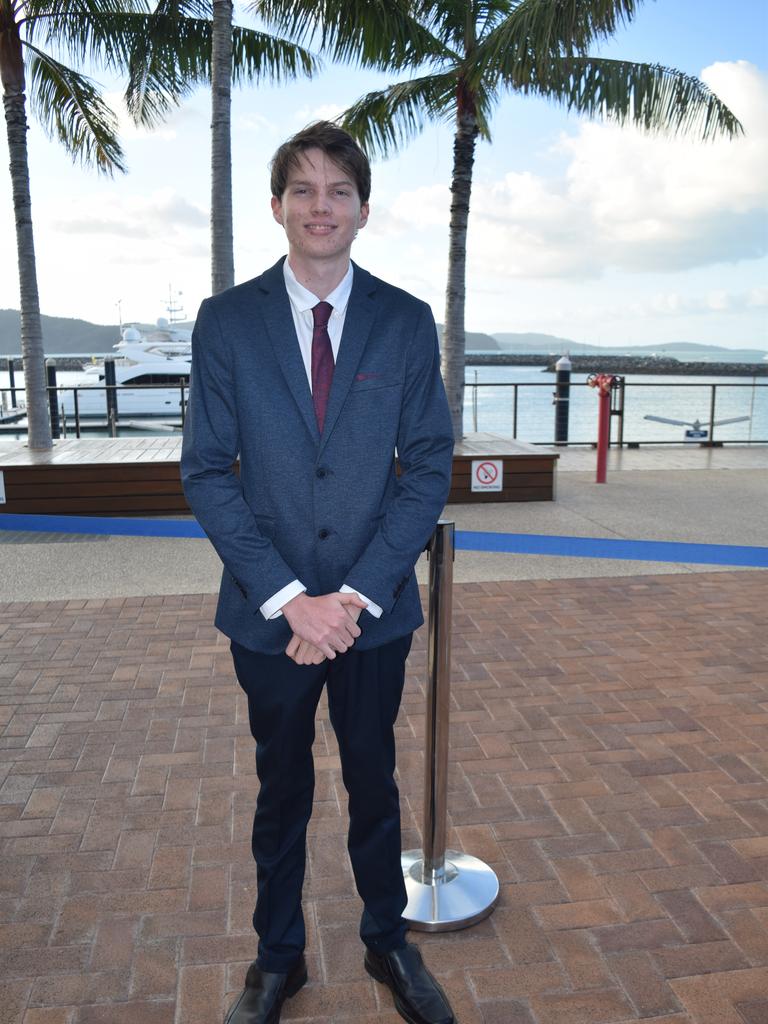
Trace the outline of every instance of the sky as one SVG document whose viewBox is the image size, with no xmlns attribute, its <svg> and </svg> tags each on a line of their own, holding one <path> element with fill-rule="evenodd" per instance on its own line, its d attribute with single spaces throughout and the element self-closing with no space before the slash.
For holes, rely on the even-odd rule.
<svg viewBox="0 0 768 1024">
<path fill-rule="evenodd" d="M 590 344 L 619 346 L 689 342 L 768 350 L 768 0 L 645 0 L 632 23 L 597 50 L 602 56 L 660 63 L 701 77 L 743 122 L 745 135 L 708 142 L 648 134 L 570 115 L 548 101 L 507 94 L 494 110 L 491 143 L 479 142 L 476 154 L 468 240 L 466 328 L 486 332 L 543 332 Z M 109 179 L 79 166 L 32 121 L 28 142 L 41 312 L 103 323 L 153 321 L 166 314 L 169 292 L 177 293 L 189 319 L 209 292 L 209 93 L 200 88 L 154 132 L 139 131 L 121 114 L 122 137 L 129 173 Z M 452 141 L 451 124 L 433 125 L 394 157 L 374 163 L 370 220 L 353 247 L 353 258 L 369 271 L 428 300 L 438 321 L 444 318 Z M 328 63 L 315 80 L 237 89 L 233 101 L 233 168 L 236 281 L 253 278 L 285 252 L 284 234 L 271 217 L 268 162 L 280 142 L 311 120 L 334 116 L 364 93 L 395 79 Z M 6 178 L 0 210 L 0 308 L 19 308 L 10 181 Z M 120 103 L 120 82 L 95 75 L 117 110 Z M 0 166 L 8 167 L 5 137 L 0 142 Z"/>
</svg>

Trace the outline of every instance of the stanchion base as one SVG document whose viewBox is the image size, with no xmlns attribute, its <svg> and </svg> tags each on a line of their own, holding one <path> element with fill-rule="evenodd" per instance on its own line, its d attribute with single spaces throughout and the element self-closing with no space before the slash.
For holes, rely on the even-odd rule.
<svg viewBox="0 0 768 1024">
<path fill-rule="evenodd" d="M 424 855 L 422 850 L 411 850 L 402 853 L 401 860 L 408 898 L 408 902 L 403 916 L 414 930 L 435 931 L 457 930 L 475 924 L 490 914 L 499 896 L 499 882 L 493 870 L 481 860 L 465 853 L 448 850 L 445 854 L 445 870 L 439 879 L 424 880 Z"/>
</svg>

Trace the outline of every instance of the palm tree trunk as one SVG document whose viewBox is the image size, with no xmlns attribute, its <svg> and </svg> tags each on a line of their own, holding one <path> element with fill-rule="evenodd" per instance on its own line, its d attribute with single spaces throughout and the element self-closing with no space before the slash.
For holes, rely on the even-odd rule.
<svg viewBox="0 0 768 1024">
<path fill-rule="evenodd" d="M 450 213 L 448 278 L 446 293 L 445 321 L 442 345 L 442 372 L 452 418 L 455 440 L 463 438 L 463 419 L 465 364 L 465 302 L 466 280 L 466 244 L 475 144 L 479 132 L 473 104 L 469 103 L 470 110 L 460 101 L 454 143 L 454 158 L 451 188 L 452 198 Z"/>
<path fill-rule="evenodd" d="M 233 11 L 233 0 L 213 0 L 211 85 L 212 91 L 211 235 L 212 253 L 212 292 L 216 294 L 234 285 L 231 136 L 232 29 Z"/>
<path fill-rule="evenodd" d="M 5 112 L 14 208 L 20 288 L 21 336 L 28 428 L 28 445 L 30 449 L 45 450 L 53 447 L 48 412 L 42 328 L 40 314 L 33 232 L 27 146 L 28 127 L 25 108 L 25 87 L 20 42 L 18 57 L 9 67 L 7 49 L 2 55 L 3 100 Z"/>
</svg>

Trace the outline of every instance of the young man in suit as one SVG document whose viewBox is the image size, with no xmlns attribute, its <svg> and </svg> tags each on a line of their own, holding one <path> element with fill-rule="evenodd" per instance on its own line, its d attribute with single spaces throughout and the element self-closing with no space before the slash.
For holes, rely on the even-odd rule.
<svg viewBox="0 0 768 1024">
<path fill-rule="evenodd" d="M 423 621 L 414 568 L 444 506 L 450 483 L 453 437 L 441 376 L 434 319 L 425 303 L 373 277 L 349 261 L 352 242 L 369 217 L 370 170 L 366 156 L 348 134 L 329 122 L 317 122 L 279 148 L 272 163 L 272 212 L 288 239 L 288 256 L 259 277 L 204 301 L 193 334 L 192 386 L 182 454 L 182 476 L 188 501 L 224 563 L 216 624 L 230 639 L 237 679 L 247 696 L 260 788 L 251 838 L 259 887 L 253 925 L 259 936 L 258 957 L 247 972 L 244 990 L 227 1015 L 226 1024 L 277 1024 L 284 1001 L 307 981 L 301 901 L 307 825 L 312 810 L 314 717 L 321 690 L 327 687 L 330 716 L 339 744 L 343 779 L 349 795 L 349 853 L 363 908 L 360 930 L 368 973 L 391 988 L 398 1013 L 412 1024 L 454 1024 L 445 994 L 425 967 L 417 947 L 405 942 L 405 890 L 400 861 L 400 822 L 393 729 L 400 701 L 411 634 Z"/>
</svg>

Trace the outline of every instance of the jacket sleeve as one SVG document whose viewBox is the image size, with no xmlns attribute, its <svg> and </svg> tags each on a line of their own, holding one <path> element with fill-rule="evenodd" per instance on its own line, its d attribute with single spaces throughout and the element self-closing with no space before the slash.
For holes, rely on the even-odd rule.
<svg viewBox="0 0 768 1024">
<path fill-rule="evenodd" d="M 441 375 L 436 327 L 429 307 L 423 304 L 412 341 L 408 347 L 408 362 L 397 439 L 397 453 L 401 470 L 394 499 L 390 504 L 376 532 L 360 557 L 345 576 L 345 583 L 377 603 L 386 614 L 390 612 L 408 580 L 435 527 L 446 502 L 450 488 L 454 439 L 450 414 Z"/>
<path fill-rule="evenodd" d="M 190 396 L 185 422 L 181 461 L 181 478 L 186 497 L 193 512 L 237 586 L 255 613 L 265 601 L 297 578 L 268 537 L 263 534 L 245 498 L 234 465 L 240 450 L 235 388 L 228 346 L 211 300 L 205 300 L 200 309 L 193 333 Z"/>
</svg>

